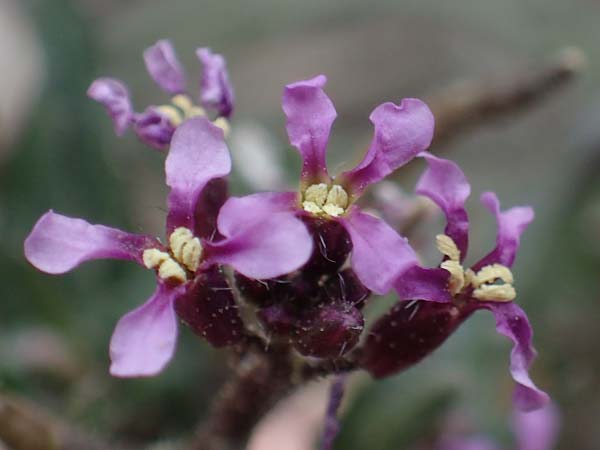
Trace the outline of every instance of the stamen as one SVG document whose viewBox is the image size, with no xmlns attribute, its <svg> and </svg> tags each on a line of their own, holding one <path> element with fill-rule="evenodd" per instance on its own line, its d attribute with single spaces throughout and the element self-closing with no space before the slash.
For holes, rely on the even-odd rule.
<svg viewBox="0 0 600 450">
<path fill-rule="evenodd" d="M 326 204 L 330 204 L 338 207 L 342 209 L 343 212 L 348 205 L 348 196 L 345 190 L 339 185 L 333 185 L 330 190 L 327 196 Z"/>
<path fill-rule="evenodd" d="M 304 201 L 303 204 L 303 209 L 308 212 L 310 212 L 314 214 L 321 214 L 323 211 L 317 204 L 311 201 Z"/>
<path fill-rule="evenodd" d="M 493 283 L 497 279 L 501 280 L 507 284 L 513 284 L 514 280 L 513 275 L 509 268 L 500 264 L 491 264 L 493 265 L 484 266 L 476 275 L 474 282 L 474 286 L 478 286 L 482 284 Z"/>
<path fill-rule="evenodd" d="M 304 194 L 304 200 L 313 203 L 320 208 L 324 205 L 328 197 L 328 185 L 324 183 L 310 185 L 306 190 Z"/>
<path fill-rule="evenodd" d="M 477 299 L 482 301 L 503 302 L 508 302 L 514 300 L 516 297 L 516 291 L 513 286 L 509 284 L 497 285 L 484 284 L 479 287 L 473 291 L 473 297 Z"/>
<path fill-rule="evenodd" d="M 195 272 L 199 264 L 202 254 L 202 247 L 199 239 L 188 229 L 184 227 L 179 227 L 173 231 L 169 238 L 169 242 L 172 253 L 175 260 L 185 265 L 190 271 Z"/>
<path fill-rule="evenodd" d="M 460 261 L 460 251 L 453 240 L 448 236 L 444 234 L 440 234 L 436 236 L 436 245 L 439 251 L 453 261 Z"/>
<path fill-rule="evenodd" d="M 223 117 L 220 117 L 213 121 L 214 125 L 222 129 L 225 137 L 229 136 L 230 130 L 230 126 L 228 120 Z"/>
<path fill-rule="evenodd" d="M 157 107 L 158 111 L 167 117 L 173 126 L 177 127 L 183 122 L 183 118 L 178 110 L 174 107 L 170 105 L 165 105 Z"/>
<path fill-rule="evenodd" d="M 158 273 L 159 277 L 165 280 L 169 280 L 174 281 L 181 283 L 187 281 L 187 277 L 185 272 L 183 268 L 175 261 L 171 257 L 160 265 Z"/>
<path fill-rule="evenodd" d="M 328 203 L 327 203 L 323 206 L 322 210 L 327 214 L 334 217 L 337 217 L 345 212 L 344 208 L 342 208 L 336 205 Z"/>
<path fill-rule="evenodd" d="M 153 269 L 161 265 L 166 260 L 170 259 L 170 255 L 167 253 L 154 248 L 144 250 L 142 257 L 144 265 L 149 269 Z"/>
<path fill-rule="evenodd" d="M 465 276 L 463 268 L 457 261 L 447 260 L 442 263 L 440 267 L 450 272 L 449 289 L 452 295 L 455 295 L 461 291 L 465 285 Z"/>
<path fill-rule="evenodd" d="M 177 94 L 179 95 L 175 95 L 172 99 L 172 104 L 174 105 L 183 111 L 186 115 L 187 116 L 188 111 L 190 111 L 194 106 L 191 100 L 188 96 L 181 94 Z"/>
</svg>

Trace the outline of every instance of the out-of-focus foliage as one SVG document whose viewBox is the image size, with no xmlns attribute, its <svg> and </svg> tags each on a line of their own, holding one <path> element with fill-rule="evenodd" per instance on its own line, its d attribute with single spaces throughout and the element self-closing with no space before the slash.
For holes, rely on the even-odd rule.
<svg viewBox="0 0 600 450">
<path fill-rule="evenodd" d="M 22 241 L 39 215 L 48 209 L 131 230 L 161 234 L 165 200 L 161 154 L 146 149 L 132 137 L 116 138 L 102 109 L 84 96 L 88 85 L 96 76 L 113 75 L 129 82 L 136 105 L 165 101 L 145 72 L 140 52 L 158 38 L 172 38 L 190 74 L 199 69 L 192 52 L 196 46 L 210 46 L 227 56 L 238 99 L 236 123 L 262 123 L 273 136 L 292 181 L 297 179 L 298 159 L 286 143 L 279 100 L 283 84 L 322 72 L 329 76 L 328 91 L 334 99 L 341 119 L 334 132 L 332 164 L 354 162 L 370 140 L 369 111 L 381 101 L 428 94 L 456 80 L 502 75 L 538 62 L 564 44 L 580 44 L 592 62 L 588 74 L 577 84 L 532 111 L 475 132 L 438 151 L 462 164 L 475 192 L 470 204 L 473 235 L 472 258 L 479 257 L 491 247 L 495 230 L 491 219 L 476 200 L 479 191 L 496 190 L 504 205 L 533 204 L 538 219 L 526 234 L 515 270 L 520 304 L 527 310 L 534 325 L 539 356 L 533 375 L 555 397 L 565 419 L 562 448 L 594 448 L 600 440 L 595 420 L 600 415 L 599 360 L 596 344 L 600 340 L 598 270 L 600 263 L 600 108 L 597 102 L 600 53 L 599 4 L 582 0 L 563 2 L 556 0 L 457 2 L 377 1 L 306 1 L 278 0 L 210 2 L 192 1 L 17 0 L 43 51 L 44 83 L 40 95 L 0 171 L 0 269 L 3 293 L 0 311 L 0 389 L 28 396 L 95 431 L 142 441 L 184 434 L 204 411 L 224 372 L 223 359 L 183 328 L 176 360 L 162 376 L 147 380 L 115 380 L 108 377 L 108 341 L 117 318 L 152 293 L 152 274 L 124 264 L 110 262 L 89 264 L 64 277 L 52 277 L 35 272 L 22 258 Z M 403 375 L 379 383 L 363 382 L 350 405 L 337 449 L 405 449 L 438 432 L 445 414 L 468 407 L 473 429 L 498 436 L 510 448 L 505 419 L 510 410 L 509 344 L 495 334 L 492 317 L 482 312 L 464 326 L 434 357 Z M 417 171 L 409 168 L 399 182 L 411 190 Z M 233 185 L 234 192 L 243 193 L 247 186 L 240 180 Z"/>
</svg>

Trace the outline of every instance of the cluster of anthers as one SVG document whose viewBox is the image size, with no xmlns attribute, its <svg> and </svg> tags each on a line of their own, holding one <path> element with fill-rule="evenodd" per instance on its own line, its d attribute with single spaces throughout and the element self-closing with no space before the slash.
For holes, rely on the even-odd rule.
<svg viewBox="0 0 600 450">
<path fill-rule="evenodd" d="M 146 249 L 143 254 L 143 261 L 145 266 L 150 269 L 156 269 L 159 277 L 164 280 L 179 284 L 186 282 L 188 279 L 188 271 L 193 273 L 197 270 L 202 254 L 203 249 L 199 239 L 193 236 L 192 232 L 188 229 L 184 227 L 179 227 L 172 232 L 169 238 L 169 252 L 164 251 L 154 248 Z"/>
<path fill-rule="evenodd" d="M 513 285 L 514 281 L 512 273 L 508 267 L 500 264 L 493 264 L 484 266 L 476 273 L 470 269 L 464 269 L 460 262 L 460 251 L 454 241 L 447 235 L 441 234 L 436 236 L 436 245 L 439 251 L 448 258 L 439 266 L 450 273 L 449 289 L 452 295 L 456 295 L 467 289 L 472 288 L 471 296 L 476 299 L 481 301 L 508 302 L 516 299 L 516 292 Z"/>
<path fill-rule="evenodd" d="M 336 185 L 330 186 L 324 183 L 310 185 L 304 192 L 302 205 L 303 209 L 316 215 L 328 215 L 333 217 L 337 217 L 345 213 L 349 203 L 349 199 L 348 195 L 342 186 Z"/>
<path fill-rule="evenodd" d="M 205 117 L 207 116 L 205 109 L 193 103 L 191 99 L 186 95 L 182 94 L 177 94 L 171 100 L 171 104 L 163 105 L 158 107 L 157 110 L 166 116 L 174 127 L 177 127 L 186 120 L 191 118 L 200 116 Z M 229 134 L 230 128 L 228 120 L 223 117 L 217 117 L 212 123 L 223 130 L 226 137 Z"/>
</svg>

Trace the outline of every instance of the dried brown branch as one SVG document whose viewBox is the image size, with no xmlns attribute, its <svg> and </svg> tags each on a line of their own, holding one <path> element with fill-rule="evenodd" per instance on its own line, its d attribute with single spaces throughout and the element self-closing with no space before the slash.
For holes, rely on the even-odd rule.
<svg viewBox="0 0 600 450">
<path fill-rule="evenodd" d="M 554 60 L 548 65 L 498 80 L 483 80 L 462 82 L 449 87 L 437 94 L 431 95 L 428 99 L 428 103 L 432 109 L 436 118 L 434 145 L 444 143 L 466 131 L 482 124 L 508 116 L 536 104 L 550 95 L 556 92 L 574 78 L 585 66 L 585 56 L 579 48 L 565 48 L 558 53 Z"/>
</svg>

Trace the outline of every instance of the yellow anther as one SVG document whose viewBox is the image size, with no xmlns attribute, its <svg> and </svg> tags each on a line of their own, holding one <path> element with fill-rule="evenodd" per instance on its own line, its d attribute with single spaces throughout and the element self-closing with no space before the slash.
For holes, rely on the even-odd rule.
<svg viewBox="0 0 600 450">
<path fill-rule="evenodd" d="M 308 212 L 310 212 L 314 214 L 319 214 L 323 213 L 323 210 L 315 203 L 311 201 L 304 201 L 302 205 L 304 210 Z"/>
<path fill-rule="evenodd" d="M 165 105 L 157 107 L 158 111 L 168 118 L 172 125 L 176 127 L 180 125 L 183 121 L 183 118 L 180 112 L 174 107 L 170 105 Z"/>
<path fill-rule="evenodd" d="M 345 212 L 344 208 L 342 208 L 336 205 L 328 203 L 327 203 L 322 207 L 322 211 L 329 215 L 333 217 L 337 217 L 344 213 Z"/>
<path fill-rule="evenodd" d="M 328 185 L 324 183 L 314 184 L 308 187 L 304 193 L 304 200 L 307 202 L 311 202 L 320 208 L 324 205 L 328 197 Z"/>
<path fill-rule="evenodd" d="M 450 278 L 448 287 L 452 295 L 455 295 L 461 291 L 465 285 L 465 274 L 463 268 L 458 261 L 451 260 L 447 260 L 442 263 L 440 267 L 450 272 Z"/>
<path fill-rule="evenodd" d="M 203 250 L 199 239 L 196 237 L 184 244 L 183 251 L 181 261 L 190 271 L 195 272 L 198 267 Z"/>
<path fill-rule="evenodd" d="M 339 185 L 333 185 L 330 190 L 327 196 L 326 200 L 326 204 L 330 204 L 341 208 L 343 212 L 348 205 L 348 196 L 345 190 Z"/>
<path fill-rule="evenodd" d="M 213 121 L 214 125 L 222 129 L 225 137 L 229 136 L 230 128 L 229 121 L 222 117 L 220 117 Z"/>
<path fill-rule="evenodd" d="M 194 106 L 191 100 L 188 96 L 182 94 L 178 94 L 173 97 L 171 101 L 172 101 L 173 106 L 174 105 L 181 110 L 186 114 L 186 117 L 188 115 L 188 111 L 190 111 Z"/>
<path fill-rule="evenodd" d="M 466 269 L 464 272 L 465 286 L 474 285 L 472 286 L 476 288 L 475 283 L 476 276 L 472 269 Z"/>
<path fill-rule="evenodd" d="M 508 302 L 514 300 L 516 297 L 516 292 L 513 286 L 509 284 L 497 285 L 491 284 L 484 284 L 473 291 L 473 297 L 481 301 L 502 302 Z"/>
<path fill-rule="evenodd" d="M 184 227 L 179 227 L 173 231 L 169 238 L 169 243 L 171 251 L 175 260 L 185 265 L 189 270 L 193 272 L 197 269 L 202 253 L 202 247 L 199 239 L 188 229 Z"/>
<path fill-rule="evenodd" d="M 189 118 L 201 116 L 206 116 L 206 112 L 202 107 L 196 106 L 194 106 L 188 110 L 186 116 Z"/>
<path fill-rule="evenodd" d="M 496 280 L 501 280 L 507 284 L 513 284 L 514 280 L 513 275 L 509 268 L 500 264 L 494 264 L 485 266 L 477 272 L 476 277 L 474 280 L 474 286 L 477 287 L 480 285 L 488 283 L 492 283 Z"/>
<path fill-rule="evenodd" d="M 167 253 L 154 248 L 144 250 L 142 257 L 144 265 L 149 269 L 153 269 L 161 265 L 166 260 L 170 259 L 170 255 Z"/>
<path fill-rule="evenodd" d="M 453 240 L 449 236 L 442 234 L 436 235 L 436 245 L 438 249 L 442 254 L 446 256 L 451 260 L 456 261 L 460 261 L 460 251 Z"/>
<path fill-rule="evenodd" d="M 171 257 L 160 265 L 158 272 L 159 277 L 165 280 L 169 280 L 175 282 L 181 283 L 186 282 L 187 278 L 185 270 L 175 261 Z"/>
</svg>

